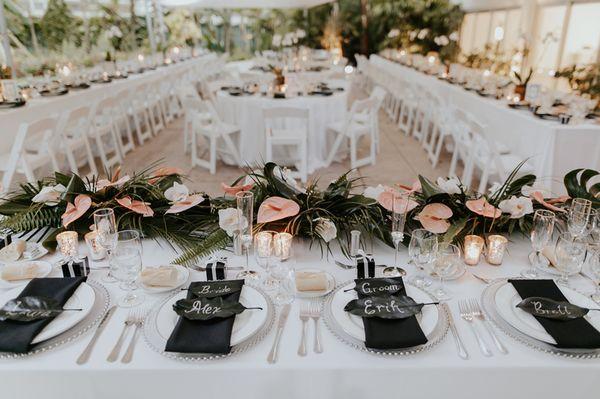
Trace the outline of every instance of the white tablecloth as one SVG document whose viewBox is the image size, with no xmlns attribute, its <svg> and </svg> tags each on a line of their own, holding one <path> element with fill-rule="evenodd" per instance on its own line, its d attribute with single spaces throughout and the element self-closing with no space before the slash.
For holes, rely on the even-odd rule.
<svg viewBox="0 0 600 399">
<path fill-rule="evenodd" d="M 405 80 L 421 84 L 436 93 L 449 103 L 470 113 L 487 125 L 487 133 L 496 140 L 504 144 L 515 154 L 530 161 L 535 167 L 535 172 L 538 177 L 547 181 L 547 186 L 559 194 L 564 190 L 562 179 L 565 174 L 576 168 L 600 169 L 600 125 L 591 123 L 578 125 L 562 125 L 554 121 L 542 120 L 525 111 L 511 109 L 502 101 L 482 97 L 459 86 L 448 83 L 405 66 L 385 59 L 374 54 L 369 60 L 375 65 L 382 67 Z"/>
<path fill-rule="evenodd" d="M 276 99 L 263 97 L 258 94 L 253 96 L 232 96 L 225 92 L 221 91 L 217 93 L 218 109 L 224 121 L 238 125 L 241 130 L 241 159 L 244 164 L 250 164 L 259 163 L 265 160 L 265 130 L 263 120 L 262 110 L 271 107 L 300 107 L 309 109 L 308 158 L 308 169 L 309 173 L 321 167 L 327 166 L 326 162 L 333 139 L 332 135 L 326 135 L 326 126 L 331 123 L 345 120 L 348 93 L 348 88 L 341 92 L 337 92 L 330 96 L 305 96 L 288 99 Z M 287 154 L 275 151 L 274 157 L 283 161 L 287 158 Z"/>
<path fill-rule="evenodd" d="M 68 110 L 84 105 L 90 106 L 108 96 L 114 95 L 122 90 L 129 89 L 131 93 L 138 85 L 154 81 L 162 76 L 168 76 L 174 73 L 188 69 L 205 62 L 210 58 L 214 58 L 216 54 L 213 53 L 191 59 L 165 67 L 139 74 L 130 75 L 127 79 L 116 80 L 105 84 L 93 84 L 89 89 L 79 90 L 72 90 L 66 95 L 54 97 L 40 97 L 29 100 L 25 106 L 6 110 L 0 110 L 0 132 L 2 140 L 0 140 L 0 153 L 9 152 L 21 123 L 28 122 L 55 115 L 59 115 Z"/>
<path fill-rule="evenodd" d="M 140 399 L 197 397 L 206 398 L 334 398 L 353 399 L 376 398 L 478 398 L 497 399 L 537 397 L 546 399 L 581 398 L 597 398 L 600 360 L 573 360 L 540 353 L 513 340 L 497 330 L 499 336 L 509 350 L 509 355 L 500 355 L 494 347 L 494 357 L 483 357 L 467 324 L 458 317 L 456 299 L 480 296 L 485 285 L 468 274 L 449 284 L 447 288 L 455 294 L 450 304 L 459 331 L 471 356 L 467 361 L 459 359 L 451 335 L 430 351 L 407 357 L 382 357 L 360 352 L 340 342 L 321 323 L 324 351 L 321 355 L 310 352 L 304 359 L 297 355 L 301 324 L 298 318 L 300 299 L 295 302 L 282 338 L 279 362 L 273 365 L 267 363 L 266 358 L 274 337 L 274 330 L 257 346 L 238 356 L 209 362 L 185 363 L 166 358 L 148 348 L 143 339 L 139 341 L 132 364 L 108 363 L 105 359 L 117 339 L 128 310 L 118 309 L 99 340 L 87 365 L 79 366 L 74 362 L 92 336 L 90 332 L 67 345 L 34 357 L 0 361 L 0 398 L 101 399 L 115 398 Z M 482 263 L 473 270 L 482 275 L 493 277 L 517 275 L 525 266 L 530 244 L 515 237 L 519 243 L 509 245 L 510 256 L 499 268 Z M 318 247 L 309 252 L 306 246 L 297 245 L 295 252 L 297 256 L 296 268 L 322 268 L 332 273 L 340 283 L 352 279 L 355 272 L 341 269 L 326 259 L 322 259 Z M 144 242 L 145 266 L 157 265 L 174 257 L 165 244 L 161 250 L 155 242 Z M 378 262 L 393 262 L 393 250 L 376 245 L 375 252 Z M 581 276 L 573 280 L 581 289 L 591 291 L 592 285 Z M 121 295 L 114 284 L 106 284 L 115 298 Z M 161 297 L 147 295 L 147 307 Z M 204 279 L 204 273 L 192 272 L 192 279 Z M 407 254 L 404 248 L 400 256 L 402 264 L 406 264 Z M 312 349 L 313 327 L 309 326 L 309 340 Z M 99 277 L 103 272 L 93 272 L 93 277 Z"/>
</svg>

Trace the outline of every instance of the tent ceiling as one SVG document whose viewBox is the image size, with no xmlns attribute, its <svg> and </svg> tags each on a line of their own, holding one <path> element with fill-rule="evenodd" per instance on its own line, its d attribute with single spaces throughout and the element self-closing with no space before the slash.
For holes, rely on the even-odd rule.
<svg viewBox="0 0 600 399">
<path fill-rule="evenodd" d="M 182 6 L 194 8 L 213 8 L 217 9 L 246 8 L 264 9 L 265 8 L 277 9 L 288 8 L 308 8 L 334 1 L 332 0 L 160 0 L 165 7 L 180 7 Z"/>
</svg>

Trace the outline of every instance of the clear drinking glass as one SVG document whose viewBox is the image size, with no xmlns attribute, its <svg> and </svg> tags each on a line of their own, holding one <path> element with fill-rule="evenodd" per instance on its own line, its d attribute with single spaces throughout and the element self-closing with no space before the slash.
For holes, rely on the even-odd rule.
<svg viewBox="0 0 600 399">
<path fill-rule="evenodd" d="M 279 306 L 292 303 L 295 298 L 296 289 L 295 282 L 295 272 L 293 268 L 291 268 L 287 262 L 277 261 L 276 260 L 270 270 L 270 276 L 276 281 L 277 289 L 273 297 L 274 303 Z"/>
<path fill-rule="evenodd" d="M 540 253 L 550 240 L 554 231 L 555 216 L 554 212 L 547 210 L 537 210 L 534 214 L 533 221 L 533 225 L 530 237 L 534 251 L 534 261 L 531 267 L 524 271 L 521 276 L 533 279 L 539 276 L 538 270 Z"/>
<path fill-rule="evenodd" d="M 564 233 L 559 236 L 555 249 L 556 267 L 562 274 L 558 281 L 558 284 L 569 285 L 568 281 L 569 275 L 579 273 L 585 258 L 586 250 L 586 246 L 584 242 L 575 238 L 569 233 Z"/>
<path fill-rule="evenodd" d="M 237 209 L 239 213 L 239 237 L 243 249 L 245 253 L 245 269 L 238 274 L 238 278 L 258 279 L 259 277 L 257 272 L 249 269 L 249 253 L 251 249 L 253 241 L 253 221 L 254 199 L 253 193 L 249 191 L 243 191 L 236 194 Z"/>
<path fill-rule="evenodd" d="M 589 268 L 593 275 L 594 279 L 596 282 L 596 288 L 595 292 L 591 296 L 592 300 L 600 304 L 600 245 L 596 245 L 589 253 L 590 257 L 588 261 L 589 263 Z"/>
<path fill-rule="evenodd" d="M 120 287 L 126 291 L 126 295 L 119 300 L 118 305 L 121 307 L 133 307 L 142 303 L 144 299 L 144 295 L 134 294 L 137 288 L 136 281 L 139 277 L 142 269 L 142 248 L 139 231 L 131 230 L 126 230 L 117 232 L 117 244 L 113 251 L 110 261 L 114 276 L 124 284 Z"/>
<path fill-rule="evenodd" d="M 580 238 L 588 234 L 588 225 L 590 217 L 592 202 L 589 200 L 581 198 L 574 198 L 569 209 L 567 224 L 569 232 L 574 238 Z"/>
<path fill-rule="evenodd" d="M 447 300 L 452 298 L 449 292 L 444 289 L 444 279 L 452 275 L 459 267 L 463 267 L 460 249 L 455 244 L 444 244 L 442 245 L 438 245 L 438 250 L 435 258 L 436 259 L 429 263 L 431 272 L 435 273 L 439 278 L 440 283 L 438 288 L 432 293 L 440 300 Z"/>
<path fill-rule="evenodd" d="M 417 268 L 417 273 L 411 280 L 412 283 L 419 287 L 425 287 L 430 286 L 432 282 L 424 275 L 423 271 L 424 267 L 434 260 L 438 249 L 438 240 L 436 235 L 424 229 L 417 229 L 412 231 L 411 238 L 409 245 L 409 255 Z"/>
<path fill-rule="evenodd" d="M 97 243 L 106 251 L 109 264 L 109 269 L 107 275 L 101 280 L 109 283 L 117 281 L 116 280 L 113 275 L 112 264 L 111 260 L 112 252 L 117 244 L 117 228 L 114 210 L 110 208 L 101 208 L 93 213 L 94 218 L 95 230 L 97 233 Z"/>
<path fill-rule="evenodd" d="M 593 243 L 600 243 L 600 211 L 595 209 L 591 209 L 590 215 L 589 228 L 589 232 L 591 239 Z"/>
</svg>

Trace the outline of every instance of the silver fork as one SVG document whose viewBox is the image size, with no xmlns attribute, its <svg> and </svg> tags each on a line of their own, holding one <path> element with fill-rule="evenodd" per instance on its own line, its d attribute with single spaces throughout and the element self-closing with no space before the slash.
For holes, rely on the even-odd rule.
<svg viewBox="0 0 600 399">
<path fill-rule="evenodd" d="M 306 356 L 307 352 L 306 347 L 306 336 L 308 323 L 310 316 L 310 303 L 303 303 L 300 310 L 300 319 L 302 322 L 302 331 L 301 340 L 299 345 L 298 352 L 297 352 L 299 356 Z"/>
<path fill-rule="evenodd" d="M 492 353 L 483 340 L 483 339 L 476 328 L 473 322 L 474 320 L 473 314 L 470 312 L 468 304 L 465 300 L 459 300 L 459 310 L 461 318 L 467 322 L 471 328 L 478 342 L 479 347 L 483 355 L 489 357 L 493 355 Z"/>
<path fill-rule="evenodd" d="M 508 350 L 506 348 L 499 339 L 495 333 L 489 322 L 486 318 L 485 315 L 476 299 L 472 298 L 468 301 L 470 302 L 470 307 L 471 311 L 475 317 L 479 319 L 486 328 L 498 350 L 503 354 L 508 354 Z"/>
<path fill-rule="evenodd" d="M 131 310 L 125 321 L 123 327 L 122 331 L 115 345 L 110 353 L 107 358 L 107 361 L 111 362 L 115 362 L 118 358 L 129 327 L 135 324 L 137 313 Z"/>
<path fill-rule="evenodd" d="M 315 353 L 322 353 L 323 351 L 321 340 L 321 334 L 319 326 L 319 320 L 321 316 L 320 306 L 320 302 L 317 300 L 312 300 L 310 307 L 310 315 L 314 322 L 315 332 L 314 344 L 313 349 Z"/>
<path fill-rule="evenodd" d="M 140 330 L 143 325 L 145 312 L 141 310 L 136 313 L 136 318 L 135 316 L 134 321 L 135 329 L 133 335 L 125 353 L 121 360 L 122 363 L 127 363 L 131 362 L 135 348 L 138 336 Z"/>
</svg>

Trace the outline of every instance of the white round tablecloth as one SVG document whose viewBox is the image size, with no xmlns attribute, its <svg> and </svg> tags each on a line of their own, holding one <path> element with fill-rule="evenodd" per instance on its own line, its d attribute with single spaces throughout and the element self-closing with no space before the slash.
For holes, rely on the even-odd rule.
<svg viewBox="0 0 600 399">
<path fill-rule="evenodd" d="M 274 107 L 297 107 L 309 109 L 308 158 L 308 171 L 312 172 L 321 167 L 327 166 L 326 162 L 333 139 L 326 131 L 327 125 L 345 119 L 348 96 L 348 88 L 343 91 L 337 92 L 330 96 L 304 96 L 287 99 L 276 99 L 264 97 L 259 94 L 253 95 L 232 96 L 225 92 L 221 91 L 217 93 L 218 111 L 225 122 L 234 124 L 239 126 L 241 130 L 241 159 L 244 164 L 262 163 L 265 159 L 265 131 L 262 113 L 263 109 Z M 274 151 L 274 160 L 284 160 L 290 154 Z M 335 84 L 331 87 L 339 87 L 338 83 Z"/>
</svg>

